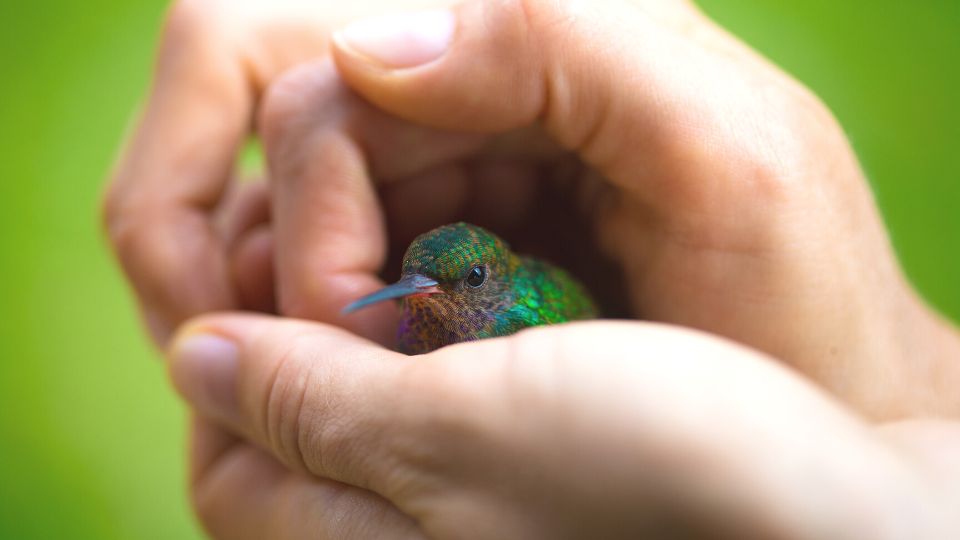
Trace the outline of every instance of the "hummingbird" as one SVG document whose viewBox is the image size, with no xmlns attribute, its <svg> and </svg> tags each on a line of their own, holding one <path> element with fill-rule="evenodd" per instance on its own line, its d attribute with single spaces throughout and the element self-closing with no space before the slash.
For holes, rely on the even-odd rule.
<svg viewBox="0 0 960 540">
<path fill-rule="evenodd" d="M 403 257 L 401 278 L 397 281 L 344 307 L 345 314 L 390 299 L 402 299 L 402 316 L 398 331 L 398 351 L 408 354 L 423 354 L 451 344 L 512 334 L 529 327 L 597 317 L 597 307 L 585 287 L 565 271 L 537 258 L 515 254 L 504 240 L 482 227 L 460 222 L 442 226 L 420 235 L 410 244 Z"/>
</svg>

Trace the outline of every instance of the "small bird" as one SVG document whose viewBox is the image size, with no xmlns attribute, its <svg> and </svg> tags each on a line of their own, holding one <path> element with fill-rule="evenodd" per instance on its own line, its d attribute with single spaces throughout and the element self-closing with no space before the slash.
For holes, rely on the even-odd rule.
<svg viewBox="0 0 960 540">
<path fill-rule="evenodd" d="M 344 308 L 345 314 L 388 299 L 402 298 L 402 317 L 398 333 L 398 350 L 408 354 L 422 354 L 450 344 L 512 334 L 528 327 L 597 317 L 596 306 L 584 287 L 565 271 L 535 258 L 514 254 L 502 239 L 481 227 L 461 222 L 439 227 L 421 235 L 412 242 L 404 255 L 401 280 L 356 301 Z"/>
</svg>

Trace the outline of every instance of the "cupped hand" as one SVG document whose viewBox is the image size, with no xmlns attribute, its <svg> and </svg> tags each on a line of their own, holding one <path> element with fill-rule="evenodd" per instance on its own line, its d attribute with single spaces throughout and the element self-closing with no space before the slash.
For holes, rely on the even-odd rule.
<svg viewBox="0 0 960 540">
<path fill-rule="evenodd" d="M 333 27 L 385 8 L 375 3 L 249 2 L 239 4 L 197 0 L 178 2 L 171 11 L 160 50 L 154 86 L 139 126 L 118 167 L 104 207 L 106 226 L 158 343 L 187 317 L 215 309 L 255 309 L 332 322 L 385 344 L 394 339 L 389 305 L 343 318 L 339 308 L 380 284 L 378 277 L 390 245 L 395 256 L 413 235 L 445 221 L 467 218 L 504 233 L 519 249 L 553 258 L 591 283 L 612 316 L 626 315 L 700 328 L 744 342 L 785 360 L 877 418 L 920 412 L 957 414 L 957 336 L 919 301 L 900 275 L 864 179 L 839 127 L 814 96 L 708 21 L 687 2 L 552 2 L 533 0 L 464 3 L 453 11 L 434 11 L 357 24 L 341 34 L 333 50 L 341 73 L 352 88 L 393 115 L 412 121 L 404 126 L 379 114 L 341 112 L 324 69 L 290 68 L 327 53 Z M 237 151 L 259 112 L 269 156 L 272 188 L 229 189 Z M 437 6 L 447 2 L 407 2 L 404 9 Z"/>
<path fill-rule="evenodd" d="M 415 234 L 459 218 L 487 226 L 511 240 L 518 251 L 534 251 L 571 269 L 598 292 L 613 314 L 690 326 L 734 339 L 784 360 L 874 418 L 894 418 L 915 413 L 960 414 L 957 335 L 923 305 L 901 276 L 864 177 L 841 131 L 826 108 L 804 88 L 712 24 L 686 2 L 562 2 L 527 0 L 488 2 L 476 0 L 452 9 L 360 22 L 335 35 L 333 51 L 339 73 L 362 100 L 345 90 L 327 61 L 298 66 L 275 81 L 266 97 L 260 123 L 275 194 L 273 202 L 278 296 L 281 313 L 341 324 L 388 342 L 396 320 L 389 305 L 362 314 L 362 323 L 338 316 L 340 307 L 381 284 L 376 278 L 389 251 L 396 255 Z"/>
<path fill-rule="evenodd" d="M 111 242 L 134 289 L 154 340 L 162 346 L 175 327 L 191 316 L 217 309 L 272 309 L 272 243 L 261 185 L 242 190 L 234 180 L 234 166 L 244 141 L 254 130 L 256 111 L 260 108 L 264 91 L 272 80 L 291 66 L 328 54 L 330 32 L 354 19 L 392 9 L 413 9 L 448 5 L 449 1 L 425 0 L 342 2 L 303 0 L 259 0 L 240 2 L 213 0 L 177 0 L 169 11 L 158 51 L 153 85 L 137 126 L 118 163 L 104 203 L 103 217 Z"/>
<path fill-rule="evenodd" d="M 423 356 L 405 357 L 329 325 L 258 316 L 225 314 L 201 318 L 187 327 L 174 343 L 170 368 L 175 385 L 198 416 L 192 476 L 194 504 L 205 527 L 215 538 L 726 538 L 837 539 L 952 538 L 960 533 L 956 510 L 960 503 L 960 428 L 954 423 L 914 423 L 875 428 L 811 384 L 759 353 L 696 331 L 638 322 L 591 322 L 536 329 L 505 338 L 455 345 Z"/>
</svg>

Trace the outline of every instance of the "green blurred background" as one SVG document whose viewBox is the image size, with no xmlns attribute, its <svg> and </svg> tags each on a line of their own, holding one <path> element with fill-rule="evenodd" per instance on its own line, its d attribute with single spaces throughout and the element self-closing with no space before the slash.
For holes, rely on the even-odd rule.
<svg viewBox="0 0 960 540">
<path fill-rule="evenodd" d="M 102 241 L 96 213 L 101 186 L 150 77 L 152 51 L 165 7 L 162 1 L 89 0 L 85 2 L 6 0 L 0 6 L 0 153 L 2 320 L 0 327 L 0 538 L 187 538 L 199 536 L 185 497 L 184 412 L 167 386 L 162 366 L 142 335 L 130 297 Z M 960 1 L 899 2 L 802 0 L 703 1 L 706 11 L 813 88 L 839 116 L 868 172 L 907 274 L 930 302 L 957 321 L 960 316 Z"/>
</svg>

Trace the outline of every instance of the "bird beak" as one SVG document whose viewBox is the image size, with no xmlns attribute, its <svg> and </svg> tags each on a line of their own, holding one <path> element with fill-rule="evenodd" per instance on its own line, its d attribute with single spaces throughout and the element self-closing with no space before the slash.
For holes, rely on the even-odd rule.
<svg viewBox="0 0 960 540">
<path fill-rule="evenodd" d="M 363 297 L 346 306 L 342 311 L 345 315 L 365 307 L 385 300 L 405 297 L 413 295 L 438 293 L 441 291 L 437 288 L 438 282 L 425 276 L 418 274 L 412 274 L 403 277 L 397 282 L 387 286 L 373 293 Z"/>
</svg>

